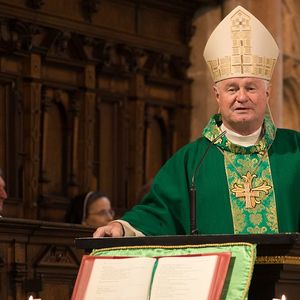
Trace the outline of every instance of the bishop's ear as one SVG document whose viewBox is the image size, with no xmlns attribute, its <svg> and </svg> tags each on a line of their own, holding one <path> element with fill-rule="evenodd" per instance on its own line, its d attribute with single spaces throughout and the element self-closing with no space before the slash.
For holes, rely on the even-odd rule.
<svg viewBox="0 0 300 300">
<path fill-rule="evenodd" d="M 272 84 L 268 83 L 266 91 L 266 95 L 270 100 L 271 90 L 271 85 Z"/>
<path fill-rule="evenodd" d="M 214 85 L 213 87 L 213 91 L 216 99 L 218 103 L 219 101 L 219 89 L 217 85 Z"/>
</svg>

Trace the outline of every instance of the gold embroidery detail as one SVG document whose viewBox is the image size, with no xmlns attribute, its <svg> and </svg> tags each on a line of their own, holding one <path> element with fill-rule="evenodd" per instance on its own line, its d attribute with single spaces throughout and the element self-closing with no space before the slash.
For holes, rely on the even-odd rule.
<svg viewBox="0 0 300 300">
<path fill-rule="evenodd" d="M 259 225 L 262 221 L 262 215 L 260 214 L 251 214 L 249 217 L 252 224 Z"/>
<path fill-rule="evenodd" d="M 263 234 L 267 232 L 267 228 L 264 226 L 262 227 L 256 226 L 252 227 L 248 227 L 247 229 L 247 232 L 251 234 Z"/>
<path fill-rule="evenodd" d="M 239 233 L 243 231 L 246 226 L 246 223 L 244 213 L 242 208 L 239 208 L 237 204 L 236 203 L 232 203 L 233 207 L 232 214 L 233 214 L 234 224 L 234 233 Z"/>
<path fill-rule="evenodd" d="M 270 78 L 276 63 L 276 59 L 255 55 L 252 52 L 251 38 L 252 30 L 250 22 L 250 17 L 242 11 L 238 11 L 231 19 L 232 54 L 231 56 L 220 57 L 214 60 L 207 61 L 213 75 L 214 81 L 217 81 L 227 77 L 228 75 L 237 74 L 247 74 L 268 79 Z"/>
<path fill-rule="evenodd" d="M 296 265 L 300 265 L 300 257 L 294 256 L 258 256 L 256 259 L 256 264 L 287 264 Z"/>
<path fill-rule="evenodd" d="M 272 204 L 270 207 L 266 207 L 266 209 L 267 215 L 266 213 L 267 218 L 267 222 L 268 226 L 275 232 L 278 231 L 277 217 L 276 206 Z"/>
<path fill-rule="evenodd" d="M 270 193 L 269 192 L 269 191 L 272 187 L 268 185 L 266 181 L 264 181 L 262 185 L 256 187 L 252 187 L 252 183 L 253 179 L 257 176 L 255 174 L 251 175 L 251 173 L 247 171 L 247 174 L 242 176 L 245 182 L 244 183 L 239 185 L 236 182 L 230 192 L 235 193 L 236 198 L 245 198 L 242 200 L 245 200 L 246 204 L 246 208 L 255 208 L 256 204 L 260 204 L 261 202 L 260 200 L 256 199 L 260 196 L 260 192 L 264 192 L 266 194 Z"/>
</svg>

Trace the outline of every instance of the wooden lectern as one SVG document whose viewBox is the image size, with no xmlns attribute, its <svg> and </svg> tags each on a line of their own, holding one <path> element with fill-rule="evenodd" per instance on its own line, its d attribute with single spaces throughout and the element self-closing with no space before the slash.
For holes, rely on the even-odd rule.
<svg viewBox="0 0 300 300">
<path fill-rule="evenodd" d="M 249 300 L 270 300 L 274 298 L 280 298 L 284 294 L 288 300 L 296 300 L 300 299 L 300 234 L 296 233 L 290 233 L 288 234 L 261 234 L 239 235 L 207 235 L 175 236 L 132 237 L 112 238 L 79 238 L 75 239 L 75 243 L 76 247 L 88 251 L 95 249 L 100 249 L 116 247 L 143 246 L 171 246 L 225 243 L 245 242 L 252 243 L 257 245 L 257 257 L 248 297 Z"/>
</svg>

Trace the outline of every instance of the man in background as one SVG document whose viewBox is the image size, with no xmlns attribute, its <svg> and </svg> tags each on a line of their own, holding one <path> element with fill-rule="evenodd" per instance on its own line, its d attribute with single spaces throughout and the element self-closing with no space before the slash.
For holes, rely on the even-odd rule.
<svg viewBox="0 0 300 300">
<path fill-rule="evenodd" d="M 0 171 L 0 217 L 2 217 L 1 214 L 2 214 L 4 202 L 7 198 L 7 194 L 5 188 L 5 182 L 3 178 L 3 174 L 1 168 Z"/>
</svg>

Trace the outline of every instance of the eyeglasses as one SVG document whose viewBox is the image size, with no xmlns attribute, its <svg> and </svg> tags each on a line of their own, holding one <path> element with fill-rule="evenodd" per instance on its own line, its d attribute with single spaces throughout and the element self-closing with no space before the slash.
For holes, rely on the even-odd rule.
<svg viewBox="0 0 300 300">
<path fill-rule="evenodd" d="M 91 215 L 96 215 L 100 217 L 110 216 L 113 217 L 115 216 L 115 211 L 113 210 L 102 210 L 97 212 L 91 213 L 88 214 Z"/>
</svg>

